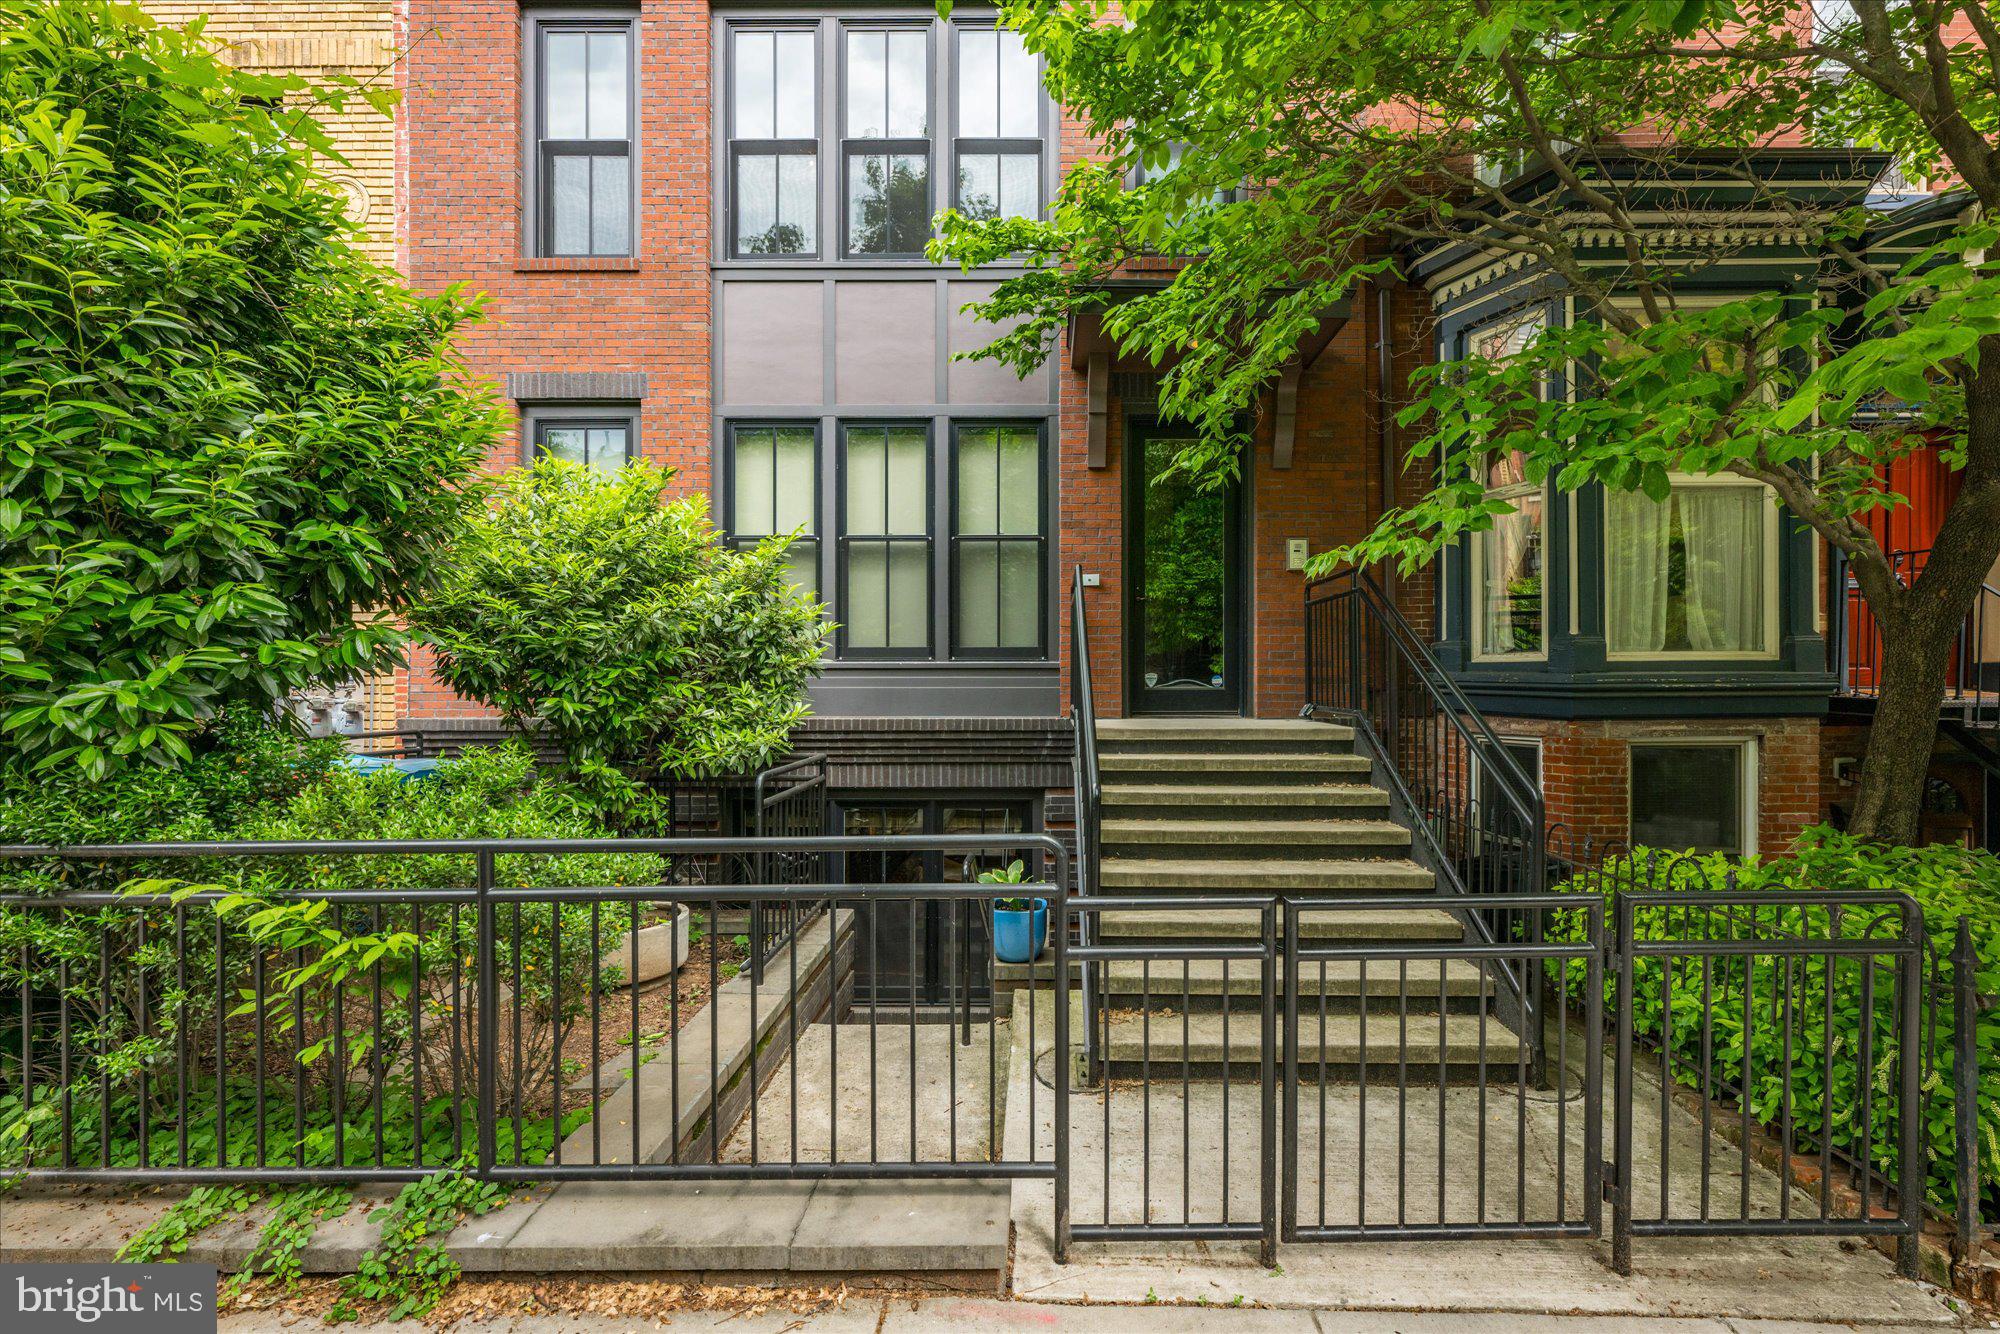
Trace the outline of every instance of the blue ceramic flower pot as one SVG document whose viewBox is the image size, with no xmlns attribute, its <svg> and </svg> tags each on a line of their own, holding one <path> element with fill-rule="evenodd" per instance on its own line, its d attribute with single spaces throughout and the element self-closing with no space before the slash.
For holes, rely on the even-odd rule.
<svg viewBox="0 0 2000 1334">
<path fill-rule="evenodd" d="M 1046 900 L 1035 899 L 1032 910 L 994 909 L 994 947 L 996 958 L 1005 963 L 1028 963 L 1039 957 L 1046 943 L 1048 914 Z"/>
</svg>

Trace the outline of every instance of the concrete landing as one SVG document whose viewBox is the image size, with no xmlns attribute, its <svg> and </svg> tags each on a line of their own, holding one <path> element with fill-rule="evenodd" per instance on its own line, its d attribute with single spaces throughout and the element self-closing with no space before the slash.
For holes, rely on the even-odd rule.
<svg viewBox="0 0 2000 1334">
<path fill-rule="evenodd" d="M 1949 1327 L 1956 1318 L 1933 1289 L 1898 1278 L 1886 1256 L 1856 1241 L 1799 1238 L 1636 1239 L 1634 1275 L 1623 1279 L 1608 1269 L 1609 1240 L 1296 1242 L 1280 1245 L 1276 1269 L 1261 1266 L 1254 1243 L 1074 1243 L 1066 1267 L 1053 1260 L 1053 1196 L 1043 1183 L 1023 1183 L 1014 1192 L 1014 1295 L 1034 1301 L 1223 1304 L 1233 1301 L 1334 1311 L 1574 1313 L 1610 1317 L 1690 1317 Z M 1572 1058 L 1568 1097 L 1533 1089 L 1525 1099 L 1504 1088 L 1410 1088 L 1405 1103 L 1394 1086 L 1330 1085 L 1323 1106 L 1316 1080 L 1297 1087 L 1300 1223 L 1504 1222 L 1582 1217 L 1583 1097 Z M 1145 1098 L 1136 1084 L 1113 1082 L 1108 1105 L 1101 1091 L 1078 1091 L 1070 1123 L 1074 1223 L 1114 1221 L 1256 1222 L 1263 1144 L 1256 1082 L 1236 1082 L 1226 1103 L 1219 1084 L 1196 1082 L 1184 1101 L 1176 1080 L 1159 1080 Z M 1685 1212 L 1698 1188 L 1700 1122 L 1674 1107 L 1669 1197 Z M 1639 1212 L 1657 1208 L 1660 1153 L 1655 1116 L 1635 1126 Z M 1712 1198 L 1733 1209 L 1742 1181 L 1736 1149 L 1716 1141 Z M 1771 1209 L 1785 1186 L 1753 1163 L 1749 1183 L 1755 1212 Z M 1035 1101 L 1034 1134 L 1043 1154 L 1053 1146 L 1053 1103 L 1045 1092 Z M 1026 1063 L 1016 1054 L 1010 1108 L 1026 1106 Z M 1641 1073 L 1639 1105 L 1657 1109 L 1659 1091 Z M 1045 994 L 1036 1013 L 1046 1043 L 1054 1028 Z M 1016 994 L 1016 1029 L 1024 1029 L 1024 997 Z"/>
</svg>

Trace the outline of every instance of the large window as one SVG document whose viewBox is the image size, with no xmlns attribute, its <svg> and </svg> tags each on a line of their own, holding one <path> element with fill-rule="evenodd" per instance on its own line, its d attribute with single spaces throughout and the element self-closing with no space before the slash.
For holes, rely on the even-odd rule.
<svg viewBox="0 0 2000 1334">
<path fill-rule="evenodd" d="M 1545 535 L 1548 505 L 1545 483 L 1529 479 L 1525 457 L 1516 451 L 1485 458 L 1485 498 L 1511 506 L 1511 511 L 1494 515 L 1489 531 L 1475 534 L 1470 544 L 1474 653 L 1479 658 L 1539 657 L 1545 654 Z M 1538 311 L 1525 316 L 1513 315 L 1478 326 L 1466 335 L 1465 356 L 1501 363 L 1519 354 L 1545 329 L 1545 317 Z"/>
<path fill-rule="evenodd" d="M 818 248 L 817 38 L 813 30 L 738 28 L 731 32 L 729 79 L 731 83 L 729 148 L 734 194 L 731 246 L 737 256 L 814 255 Z"/>
<path fill-rule="evenodd" d="M 926 26 L 882 29 L 844 29 L 844 74 L 843 143 L 845 250 L 849 255 L 919 257 L 929 239 L 932 208 L 930 177 L 930 28 Z"/>
<path fill-rule="evenodd" d="M 1607 646 L 1610 655 L 1633 657 L 1686 656 L 1692 657 L 1769 656 L 1775 651 L 1778 521 L 1771 494 L 1763 485 L 1691 477 L 1674 479 L 1668 499 L 1658 502 L 1639 492 L 1612 492 L 1606 498 L 1605 546 Z"/>
<path fill-rule="evenodd" d="M 536 78 L 534 93 L 535 253 L 548 256 L 623 256 L 633 253 L 633 24 L 628 20 L 546 18 L 535 20 Z"/>
<path fill-rule="evenodd" d="M 954 430 L 955 502 L 953 508 L 953 651 L 958 654 L 1000 653 L 1039 656 L 1043 650 L 1044 608 L 1044 467 L 1042 434 L 1038 423 L 957 425 Z"/>
<path fill-rule="evenodd" d="M 731 424 L 727 437 L 728 450 L 729 533 L 738 548 L 751 547 L 771 535 L 796 534 L 788 549 L 789 578 L 796 589 L 818 595 L 817 432 L 810 424 Z"/>
<path fill-rule="evenodd" d="M 579 407 L 557 411 L 529 409 L 526 434 L 531 444 L 530 458 L 552 457 L 599 469 L 614 470 L 621 468 L 635 456 L 637 435 L 635 415 L 630 409 Z"/>
<path fill-rule="evenodd" d="M 1755 743 L 1731 738 L 1723 741 L 1683 741 L 1631 744 L 1630 839 L 1632 845 L 1672 851 L 1693 850 L 1736 854 L 1754 851 Z"/>
<path fill-rule="evenodd" d="M 1035 217 L 1040 213 L 1041 142 L 1041 94 L 1037 59 L 1027 52 L 1019 34 L 1007 29 L 971 27 L 957 29 L 957 115 L 954 145 L 956 168 L 955 206 L 970 218 Z"/>
<path fill-rule="evenodd" d="M 857 656 L 928 657 L 931 649 L 931 494 L 929 430 L 921 424 L 850 424 L 842 428 L 840 483 L 841 494 L 839 641 L 843 653 Z"/>
</svg>

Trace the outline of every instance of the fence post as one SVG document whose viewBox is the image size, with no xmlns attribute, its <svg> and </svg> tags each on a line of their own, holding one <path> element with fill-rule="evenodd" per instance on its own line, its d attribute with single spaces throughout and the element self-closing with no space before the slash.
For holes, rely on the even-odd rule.
<svg viewBox="0 0 2000 1334">
<path fill-rule="evenodd" d="M 478 1080 L 477 1173 L 481 1179 L 489 1179 L 496 1160 L 497 1071 L 495 1063 L 498 1042 L 497 985 L 494 908 L 490 895 L 495 885 L 495 856 L 489 848 L 476 852 L 476 930 L 478 1033 Z"/>
<path fill-rule="evenodd" d="M 1904 945 L 1899 970 L 1899 1014 L 1902 1031 L 1898 1036 L 1900 1069 L 1899 1126 L 1903 1138 L 1900 1169 L 1899 1212 L 1905 1231 L 1898 1241 L 1897 1262 L 1903 1277 L 1914 1279 L 1919 1277 L 1924 1206 L 1928 1181 L 1928 1137 L 1923 1116 L 1922 1073 L 1922 993 L 1925 933 L 1922 910 L 1912 902 L 1904 904 Z"/>
<path fill-rule="evenodd" d="M 1618 978 L 1613 1106 L 1614 1118 L 1613 1172 L 1610 1192 L 1612 1208 L 1612 1270 L 1624 1277 L 1632 1273 L 1633 1068 L 1632 999 L 1634 985 L 1632 910 L 1623 893 L 1614 896 L 1612 945 Z"/>
<path fill-rule="evenodd" d="M 1055 859 L 1057 878 L 1052 963 L 1055 982 L 1053 988 L 1054 1021 L 1053 1162 L 1054 1260 L 1059 1264 L 1067 1264 L 1070 1239 L 1070 1148 L 1069 1103 L 1071 1080 L 1071 1054 L 1069 1048 L 1070 1007 L 1068 957 L 1073 875 L 1068 857 L 1059 854 Z M 1037 1129 L 1031 1117 L 1027 1130 L 1030 1160 L 1034 1160 Z M 1030 1095 L 1032 1099 L 1034 1034 L 1031 1030 L 1028 1037 Z M 1084 1020 L 1088 1028 L 1090 1020 L 1086 991 Z"/>
<path fill-rule="evenodd" d="M 1968 917 L 1960 916 L 1950 957 L 1952 970 L 1954 1068 L 1953 1081 L 1956 1199 L 1953 1257 L 1958 1264 L 1966 1263 L 1977 1250 L 1979 1223 L 1979 1163 L 1977 1101 L 1979 1079 L 1977 959 L 1973 949 Z"/>
<path fill-rule="evenodd" d="M 1360 606 L 1361 596 L 1358 582 L 1353 582 L 1345 596 L 1347 614 L 1348 664 L 1347 678 L 1348 706 L 1359 713 L 1365 710 L 1365 685 L 1364 640 Z"/>
<path fill-rule="evenodd" d="M 1277 1037 L 1276 975 L 1278 964 L 1276 925 L 1277 904 L 1275 900 L 1265 905 L 1262 923 L 1263 961 L 1261 991 L 1261 1027 L 1260 1076 L 1262 1080 L 1261 1120 L 1261 1254 L 1264 1267 L 1276 1267 L 1278 1235 L 1277 1168 L 1277 1084 L 1274 1047 Z M 1230 1059 L 1226 1049 L 1222 1060 Z"/>
</svg>

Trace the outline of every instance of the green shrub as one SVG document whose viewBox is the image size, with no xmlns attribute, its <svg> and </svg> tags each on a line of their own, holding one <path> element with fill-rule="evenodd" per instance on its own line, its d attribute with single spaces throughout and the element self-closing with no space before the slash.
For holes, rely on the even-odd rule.
<svg viewBox="0 0 2000 1334">
<path fill-rule="evenodd" d="M 308 106 L 361 95 L 353 89 L 310 89 L 301 78 L 233 69 L 193 36 L 107 0 L 0 0 L 0 460 L 0 724 L 11 755 L 43 768 L 71 760 L 95 778 L 132 762 L 189 758 L 194 735 L 226 704 L 263 708 L 303 685 L 338 682 L 395 662 L 404 636 L 395 619 L 427 585 L 444 542 L 476 502 L 478 468 L 501 429 L 489 396 L 464 384 L 450 339 L 477 309 L 455 294 L 420 298 L 352 247 L 340 192 L 318 176 L 312 155 L 332 148 Z"/>
<path fill-rule="evenodd" d="M 827 625 L 817 604 L 786 584 L 785 538 L 772 538 L 745 552 L 719 544 L 700 494 L 661 501 L 671 474 L 641 463 L 609 475 L 548 458 L 503 480 L 498 505 L 471 524 L 455 551 L 442 587 L 412 617 L 435 650 L 438 676 L 460 694 L 492 704 L 515 728 L 543 727 L 565 753 L 573 776 L 629 828 L 648 823 L 645 785 L 663 778 L 716 776 L 761 767 L 784 752 L 792 728 L 806 711 L 806 686 L 817 671 Z"/>
<path fill-rule="evenodd" d="M 175 1152 L 174 1077 L 184 1041 L 195 1116 L 189 1140 L 197 1158 L 227 1148 L 243 1162 L 257 1119 L 250 1040 L 263 1020 L 271 1161 L 323 1162 L 373 1152 L 372 1112 L 379 1100 L 405 1151 L 413 1152 L 414 1126 L 425 1126 L 425 1164 L 445 1165 L 477 1081 L 473 1026 L 477 915 L 470 903 L 341 904 L 322 897 L 333 888 L 384 891 L 465 888 L 476 883 L 472 856 L 324 856 L 217 860 L 195 884 L 136 882 L 135 891 L 228 890 L 222 904 L 62 913 L 0 909 L 0 1000 L 33 986 L 44 1031 L 51 1001 L 67 994 L 76 1051 L 69 1074 L 80 1162 L 96 1160 L 101 1119 L 113 1126 L 112 1161 L 137 1162 L 140 1102 L 149 1106 L 155 1155 Z M 422 782 L 336 771 L 238 824 L 237 838 L 294 840 L 603 837 L 575 790 L 538 775 L 531 755 L 517 743 L 496 751 L 472 750 Z M 500 980 L 499 1112 L 521 1111 L 523 1151 L 544 1147 L 561 1131 L 548 1113 L 557 1048 L 601 984 L 595 947 L 615 945 L 631 910 L 540 902 L 496 906 L 495 957 Z M 661 857 L 631 854 L 509 855 L 496 859 L 499 887 L 657 884 L 666 876 Z M 47 1146 L 63 1072 L 48 1059 L 56 1048 L 43 1031 L 34 1108 L 22 1107 L 17 1091 L 0 1092 L 0 1151 Z M 295 1092 L 312 1109 L 303 1143 L 288 1143 Z M 229 1031 L 223 1089 L 214 1088 L 218 1019 Z M 143 970 L 150 980 L 143 1027 L 135 978 Z M 229 1109 L 224 1147 L 213 1112 L 218 1096 Z M 112 1090 L 108 1116 L 99 1118 L 101 1075 Z M 109 959 L 115 986 L 100 985 L 100 967 Z M 380 1044 L 371 1040 L 380 1005 Z M 334 1127 L 350 1127 L 337 1148 Z"/>
<path fill-rule="evenodd" d="M 1688 891 L 1673 907 L 1635 909 L 1634 934 L 1639 940 L 1745 936 L 1753 923 L 1757 939 L 1787 934 L 1826 939 L 1833 921 L 1825 911 L 1700 907 L 1703 890 L 1893 890 L 1909 895 L 1922 911 L 1941 982 L 1949 981 L 1948 955 L 1960 920 L 1968 924 L 1977 960 L 1977 990 L 1990 1001 L 2000 994 L 2000 856 L 1948 846 L 1889 846 L 1856 840 L 1831 829 L 1814 829 L 1786 856 L 1742 858 L 1667 854 L 1641 849 L 1578 880 L 1610 894 L 1619 889 Z M 1866 1099 L 1870 1118 L 1864 1150 L 1861 981 L 1855 961 L 1838 964 L 1831 988 L 1831 1041 L 1825 1032 L 1829 984 L 1826 958 L 1786 961 L 1762 955 L 1750 966 L 1750 1103 L 1757 1118 L 1775 1126 L 1788 1103 L 1805 1150 L 1818 1151 L 1818 1132 L 1830 1107 L 1832 1148 L 1856 1158 L 1867 1156 L 1893 1180 L 1900 1171 L 1894 1152 L 1899 1038 L 1893 1022 L 1893 967 L 1876 965 L 1871 1030 L 1873 1084 Z M 1725 955 L 1710 960 L 1639 958 L 1634 963 L 1634 1031 L 1642 1039 L 1666 1045 L 1676 1077 L 1699 1089 L 1706 1049 L 1711 1079 L 1738 1080 L 1744 1065 L 1745 961 Z M 1928 1201 L 1946 1211 L 1955 1206 L 1953 998 L 1947 985 L 1937 987 L 1921 1112 L 1929 1151 Z M 1978 1077 L 1977 1111 L 1982 1205 L 1987 1217 L 2000 1216 L 2000 1010 L 1988 1008 L 1977 1021 Z M 1899 914 L 1850 907 L 1838 917 L 1842 937 L 1880 939 L 1901 922 Z M 1789 989 L 1795 1017 L 1788 1052 L 1779 999 Z M 1672 969 L 1671 1032 L 1664 999 L 1669 961 Z M 1616 977 L 1606 977 L 1606 1004 L 1616 1006 Z M 1580 986 L 1581 964 L 1569 976 Z"/>
</svg>

